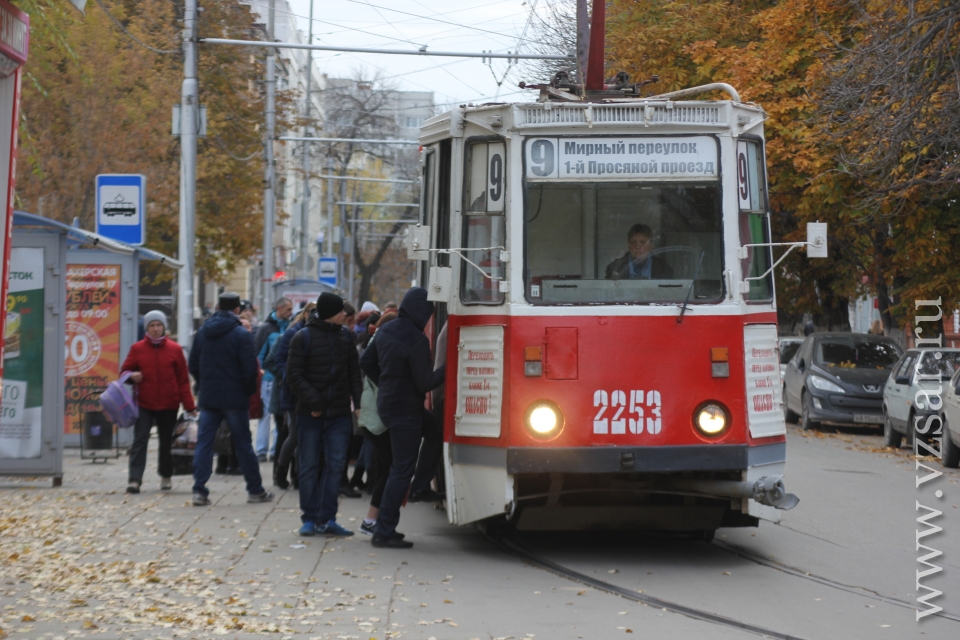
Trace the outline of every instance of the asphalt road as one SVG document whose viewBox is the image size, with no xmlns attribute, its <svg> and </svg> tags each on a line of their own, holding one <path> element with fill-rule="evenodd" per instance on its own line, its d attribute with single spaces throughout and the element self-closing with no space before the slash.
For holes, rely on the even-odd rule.
<svg viewBox="0 0 960 640">
<path fill-rule="evenodd" d="M 753 625 L 779 636 L 805 639 L 950 638 L 960 633 L 960 474 L 953 470 L 916 488 L 916 462 L 907 449 L 894 453 L 881 449 L 880 437 L 867 429 L 805 435 L 790 426 L 787 486 L 802 502 L 777 525 L 762 523 L 758 529 L 720 530 L 714 543 L 679 538 L 599 533 L 571 535 L 521 534 L 512 540 L 542 558 L 615 587 L 729 619 L 729 624 L 712 622 L 620 597 L 546 570 L 512 555 L 471 527 L 450 527 L 443 512 L 424 504 L 409 505 L 402 513 L 401 528 L 416 545 L 410 551 L 376 550 L 359 534 L 350 539 L 298 538 L 297 495 L 282 491 L 275 504 L 246 505 L 242 478 L 216 476 L 210 483 L 214 504 L 206 509 L 189 506 L 190 478 L 176 477 L 173 491 L 161 493 L 152 473 L 153 451 L 143 494 L 124 495 L 126 459 L 93 465 L 68 451 L 63 488 L 52 489 L 48 480 L 0 478 L 0 634 L 15 638 L 250 638 L 268 635 L 279 638 L 558 639 L 631 637 L 685 639 L 761 637 L 736 625 Z M 945 593 L 934 600 L 952 618 L 930 616 L 916 623 L 916 501 L 944 512 L 933 521 L 944 530 L 921 540 L 944 555 L 933 560 L 945 570 L 923 581 Z M 340 522 L 356 530 L 367 505 L 364 500 L 342 500 Z M 937 461 L 922 459 L 933 470 L 944 471 Z"/>
</svg>

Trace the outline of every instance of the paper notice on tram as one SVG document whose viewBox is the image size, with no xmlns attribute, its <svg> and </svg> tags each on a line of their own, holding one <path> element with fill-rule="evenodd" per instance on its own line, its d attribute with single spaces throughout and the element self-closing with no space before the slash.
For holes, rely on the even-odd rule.
<svg viewBox="0 0 960 640">
<path fill-rule="evenodd" d="M 781 403 L 781 383 L 777 345 L 777 331 L 775 325 L 749 325 L 744 328 L 744 349 L 746 394 L 750 435 L 755 438 L 784 434 L 786 430 Z"/>
<path fill-rule="evenodd" d="M 527 180 L 621 180 L 626 178 L 644 180 L 717 179 L 719 172 L 717 141 L 708 136 L 634 136 L 630 137 L 560 138 L 530 138 L 526 140 L 525 157 Z"/>
</svg>

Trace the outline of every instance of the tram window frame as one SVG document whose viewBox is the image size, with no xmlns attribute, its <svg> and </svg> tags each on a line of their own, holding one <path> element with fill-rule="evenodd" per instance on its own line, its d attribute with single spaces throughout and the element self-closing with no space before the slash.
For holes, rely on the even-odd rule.
<svg viewBox="0 0 960 640">
<path fill-rule="evenodd" d="M 422 178 L 420 188 L 420 208 L 419 223 L 423 226 L 431 225 L 431 220 L 436 201 L 436 190 L 435 186 L 437 161 L 436 145 L 424 149 L 421 163 L 422 169 Z M 428 260 L 419 262 L 419 273 L 418 284 L 425 289 L 429 286 L 430 265 L 436 260 L 436 252 L 430 252 Z"/>
<path fill-rule="evenodd" d="M 473 136 L 464 140 L 462 195 L 462 246 L 464 250 L 471 249 L 471 229 L 479 229 L 483 225 L 471 225 L 473 221 L 488 223 L 488 237 L 495 235 L 494 224 L 498 227 L 497 231 L 502 239 L 502 247 L 507 247 L 506 203 L 508 190 L 507 167 L 507 142 L 502 136 Z M 474 266 L 460 260 L 460 303 L 466 306 L 500 306 L 506 301 L 505 293 L 500 291 L 496 281 L 480 275 Z M 492 275 L 507 276 L 507 265 L 499 260 L 499 252 L 492 251 L 485 255 L 474 251 L 465 251 L 468 258 Z M 473 149 L 481 145 L 485 146 L 483 209 L 474 208 L 480 201 L 480 196 L 472 197 L 474 189 L 473 178 Z M 500 173 L 499 184 L 499 202 L 491 212 L 489 205 L 489 192 L 494 159 L 490 154 L 490 147 L 493 143 L 502 147 L 502 158 L 499 169 Z M 489 240 L 483 240 L 479 246 L 493 246 Z M 480 283 L 480 287 L 470 286 L 471 281 Z M 485 300 L 482 295 L 489 296 Z"/>
<path fill-rule="evenodd" d="M 725 266 L 726 259 L 724 238 L 725 226 L 723 203 L 723 182 L 717 179 L 706 181 L 660 181 L 653 183 L 632 180 L 616 181 L 573 181 L 561 183 L 563 187 L 591 194 L 582 204 L 588 217 L 582 219 L 585 225 L 582 229 L 584 255 L 595 264 L 594 276 L 588 276 L 586 280 L 607 280 L 601 277 L 606 260 L 598 257 L 601 253 L 599 220 L 596 213 L 603 195 L 600 191 L 607 188 L 626 188 L 644 191 L 663 188 L 715 189 L 715 196 L 711 198 L 713 215 L 717 224 L 716 235 L 717 249 L 714 255 L 718 261 L 717 278 L 718 289 L 714 295 L 708 296 L 695 295 L 701 291 L 698 287 L 687 303 L 693 305 L 713 305 L 722 303 L 726 297 Z M 523 245 L 524 271 L 524 298 L 528 303 L 538 306 L 576 306 L 621 305 L 647 306 L 661 304 L 680 304 L 684 295 L 673 300 L 645 299 L 614 301 L 591 300 L 577 301 L 550 301 L 531 295 L 531 287 L 534 283 L 530 269 L 530 251 L 531 231 L 527 217 L 530 207 L 531 190 L 536 187 L 545 188 L 556 182 L 525 181 L 523 185 L 524 236 Z M 558 278 L 579 279 L 579 276 L 565 275 Z M 691 269 L 696 265 L 695 261 L 690 264 Z"/>
<path fill-rule="evenodd" d="M 766 171 L 765 141 L 761 137 L 745 133 L 737 139 L 735 149 L 735 166 L 737 178 L 738 222 L 740 244 L 758 244 L 771 242 L 769 198 Z M 756 277 L 769 270 L 773 262 L 772 247 L 748 247 L 748 257 L 740 262 L 741 278 Z M 772 302 L 774 295 L 773 273 L 771 271 L 763 280 L 749 280 L 749 291 L 742 296 L 746 304 L 762 304 Z M 747 148 L 747 154 L 742 158 L 740 147 L 743 143 Z M 750 148 L 754 149 L 754 156 L 750 157 Z"/>
</svg>

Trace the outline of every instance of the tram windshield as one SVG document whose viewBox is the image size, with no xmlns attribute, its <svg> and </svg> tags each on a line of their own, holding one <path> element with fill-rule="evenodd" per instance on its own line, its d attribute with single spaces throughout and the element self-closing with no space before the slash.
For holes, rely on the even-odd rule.
<svg viewBox="0 0 960 640">
<path fill-rule="evenodd" d="M 579 182 L 575 183 L 528 183 L 525 206 L 526 278 L 527 299 L 537 304 L 611 303 L 683 303 L 692 287 L 690 303 L 718 302 L 723 296 L 722 220 L 719 183 L 644 182 L 640 183 Z"/>
</svg>

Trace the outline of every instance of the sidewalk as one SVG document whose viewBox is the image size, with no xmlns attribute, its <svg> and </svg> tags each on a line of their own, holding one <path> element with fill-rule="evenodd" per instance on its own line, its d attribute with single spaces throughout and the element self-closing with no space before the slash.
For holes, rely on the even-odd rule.
<svg viewBox="0 0 960 640">
<path fill-rule="evenodd" d="M 371 638 L 524 638 L 536 633 L 538 638 L 580 637 L 584 614 L 614 620 L 626 604 L 530 567 L 501 552 L 471 527 L 453 527 L 446 522 L 446 514 L 429 504 L 411 504 L 402 510 L 401 528 L 416 545 L 412 550 L 376 550 L 358 529 L 369 499 L 342 499 L 338 522 L 358 532 L 352 539 L 298 538 L 299 516 L 297 492 L 278 490 L 274 503 L 247 505 L 242 476 L 214 476 L 209 484 L 213 505 L 201 508 L 190 506 L 192 477 L 176 476 L 172 492 L 160 492 L 154 437 L 141 495 L 125 494 L 127 457 L 96 464 L 80 460 L 78 450 L 66 451 L 62 488 L 51 488 L 49 478 L 0 478 L 0 638 L 251 638 L 268 634 L 278 638 L 335 638 L 367 640 Z M 264 462 L 260 471 L 268 480 L 272 465 Z M 586 597 L 570 598 L 581 590 Z"/>
</svg>

